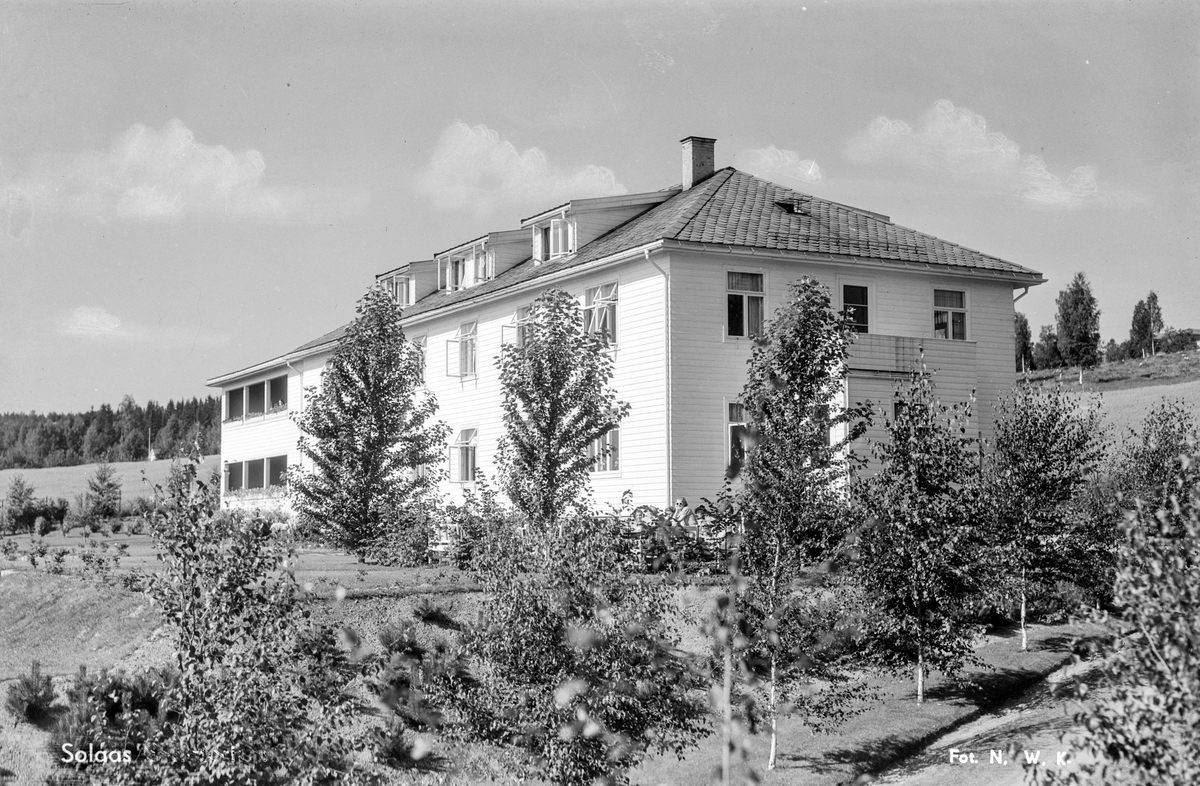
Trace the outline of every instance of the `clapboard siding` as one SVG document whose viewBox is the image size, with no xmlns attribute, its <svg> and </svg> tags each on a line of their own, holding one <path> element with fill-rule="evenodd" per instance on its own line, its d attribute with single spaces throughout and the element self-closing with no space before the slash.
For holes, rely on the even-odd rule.
<svg viewBox="0 0 1200 786">
<path fill-rule="evenodd" d="M 935 388 L 940 399 L 948 403 L 966 402 L 974 389 L 976 397 L 970 427 L 973 436 L 991 437 L 994 401 L 1012 383 L 1013 327 L 1012 285 L 1008 282 L 932 273 L 914 269 L 894 269 L 864 261 L 853 266 L 788 260 L 758 256 L 675 251 L 671 254 L 672 428 L 672 497 L 686 497 L 690 503 L 717 493 L 723 480 L 728 453 L 727 403 L 737 397 L 744 386 L 752 342 L 725 336 L 726 271 L 761 272 L 765 277 L 768 315 L 788 299 L 790 283 L 807 274 L 832 289 L 834 307 L 840 308 L 844 283 L 869 287 L 869 331 L 852 349 L 847 397 L 850 402 L 868 402 L 889 409 L 893 391 L 924 351 L 925 366 L 935 373 Z M 966 292 L 968 341 L 933 339 L 933 289 L 954 289 Z M 868 434 L 875 439 L 884 436 L 879 423 Z"/>
<path fill-rule="evenodd" d="M 622 424 L 620 438 L 620 471 L 594 474 L 590 480 L 594 498 L 601 507 L 618 504 L 625 489 L 633 493 L 635 500 L 660 504 L 665 497 L 665 399 L 664 304 L 662 276 L 643 260 L 558 282 L 557 286 L 582 299 L 586 288 L 618 282 L 617 344 L 614 350 L 614 386 L 619 399 L 632 405 L 629 417 Z M 413 321 L 405 327 L 409 337 L 427 336 L 426 386 L 436 395 L 439 406 L 438 417 L 450 426 L 452 444 L 461 429 L 477 429 L 477 466 L 489 480 L 496 477 L 495 453 L 503 430 L 499 405 L 502 394 L 495 360 L 499 356 L 504 325 L 511 325 L 517 308 L 531 303 L 542 290 L 504 298 L 473 309 L 466 307 L 449 316 Z M 454 338 L 461 322 L 477 321 L 477 377 L 459 380 L 446 374 L 447 344 Z M 445 482 L 440 490 L 453 500 L 460 499 L 464 484 Z"/>
</svg>

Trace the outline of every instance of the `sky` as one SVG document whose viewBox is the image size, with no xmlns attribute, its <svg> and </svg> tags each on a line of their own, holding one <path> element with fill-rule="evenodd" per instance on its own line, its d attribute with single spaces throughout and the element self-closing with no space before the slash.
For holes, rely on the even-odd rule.
<svg viewBox="0 0 1200 786">
<path fill-rule="evenodd" d="M 889 215 L 894 221 L 1039 271 L 1048 279 L 1016 304 L 1037 329 L 1054 321 L 1056 295 L 1079 270 L 1087 275 L 1101 308 L 1102 341 L 1126 339 L 1135 302 L 1155 290 L 1168 325 L 1200 328 L 1200 4 L 1187 2 L 682 2 L 108 3 L 0 2 L 0 411 L 81 411 L 131 395 L 139 402 L 207 395 L 204 380 L 281 354 L 346 322 L 376 273 L 441 251 L 572 198 L 658 190 L 679 183 L 681 137 L 715 137 L 717 161 L 814 195 Z"/>
</svg>

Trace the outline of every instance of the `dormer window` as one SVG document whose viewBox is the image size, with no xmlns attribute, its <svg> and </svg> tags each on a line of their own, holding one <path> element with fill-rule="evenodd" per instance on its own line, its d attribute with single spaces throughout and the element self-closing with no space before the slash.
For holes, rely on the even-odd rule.
<svg viewBox="0 0 1200 786">
<path fill-rule="evenodd" d="M 485 249 L 482 242 L 464 249 L 438 257 L 438 290 L 456 291 L 495 278 L 495 260 L 494 253 Z"/>
<path fill-rule="evenodd" d="M 535 261 L 547 261 L 575 252 L 575 229 L 573 221 L 563 218 L 554 218 L 533 227 L 533 257 Z"/>
<path fill-rule="evenodd" d="M 398 306 L 405 307 L 411 305 L 415 302 L 415 283 L 410 275 L 394 275 L 381 280 L 381 284 L 386 292 L 391 296 Z"/>
</svg>

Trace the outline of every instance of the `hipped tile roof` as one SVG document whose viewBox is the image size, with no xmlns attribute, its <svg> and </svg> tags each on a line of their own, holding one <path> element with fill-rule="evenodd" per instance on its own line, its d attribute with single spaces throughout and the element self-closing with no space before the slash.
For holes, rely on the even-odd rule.
<svg viewBox="0 0 1200 786">
<path fill-rule="evenodd" d="M 491 280 L 460 291 L 437 291 L 404 310 L 407 318 L 466 301 L 662 240 L 829 255 L 852 263 L 857 258 L 990 271 L 1040 283 L 1041 274 L 1020 265 L 896 224 L 884 216 L 826 200 L 766 181 L 733 168 L 725 168 L 580 248 L 575 254 L 538 264 L 528 259 Z M 342 338 L 345 326 L 292 350 L 298 353 Z"/>
</svg>

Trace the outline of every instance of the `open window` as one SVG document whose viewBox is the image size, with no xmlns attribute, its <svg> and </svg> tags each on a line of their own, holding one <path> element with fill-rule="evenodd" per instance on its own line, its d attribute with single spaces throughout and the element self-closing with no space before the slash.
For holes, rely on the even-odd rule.
<svg viewBox="0 0 1200 786">
<path fill-rule="evenodd" d="M 461 324 L 456 336 L 447 341 L 447 350 L 446 359 L 448 376 L 462 378 L 476 376 L 476 360 L 477 326 L 474 321 Z"/>
<path fill-rule="evenodd" d="M 530 306 L 525 306 L 517 309 L 514 315 L 512 324 L 501 326 L 501 340 L 503 344 L 510 344 L 519 347 L 524 347 L 529 337 L 530 323 Z"/>
<path fill-rule="evenodd" d="M 417 369 L 418 384 L 424 385 L 426 381 L 425 371 L 427 354 L 427 336 L 419 336 L 412 339 L 412 343 L 416 350 L 418 356 Z"/>
<path fill-rule="evenodd" d="M 727 407 L 727 420 L 729 455 L 728 464 L 730 475 L 735 471 L 740 472 L 745 465 L 746 447 L 745 438 L 747 427 L 744 405 L 738 402 L 728 402 Z"/>
<path fill-rule="evenodd" d="M 534 225 L 533 230 L 533 260 L 538 261 L 546 261 L 573 253 L 576 245 L 576 235 L 574 222 L 566 218 L 556 218 Z"/>
<path fill-rule="evenodd" d="M 450 482 L 463 483 L 474 482 L 476 478 L 476 428 L 467 428 L 459 431 L 455 441 L 450 448 L 449 460 Z"/>
<path fill-rule="evenodd" d="M 607 344 L 615 344 L 617 340 L 617 314 L 618 286 L 616 282 L 586 289 L 583 316 L 585 331 L 600 336 Z"/>
<path fill-rule="evenodd" d="M 591 461 L 590 472 L 615 472 L 620 470 L 620 427 L 616 427 L 589 444 L 589 457 Z"/>
</svg>

